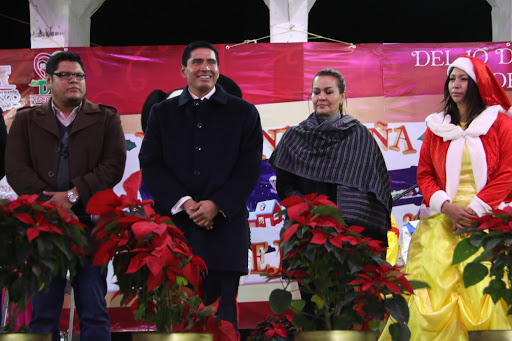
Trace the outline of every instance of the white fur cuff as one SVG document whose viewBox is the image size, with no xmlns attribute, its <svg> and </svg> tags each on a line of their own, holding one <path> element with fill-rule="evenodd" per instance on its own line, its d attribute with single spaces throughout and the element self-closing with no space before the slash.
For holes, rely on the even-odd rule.
<svg viewBox="0 0 512 341">
<path fill-rule="evenodd" d="M 480 217 L 493 209 L 486 203 L 476 196 L 472 199 L 472 200 L 470 204 L 467 206 L 470 208 Z"/>
<path fill-rule="evenodd" d="M 451 199 L 445 191 L 439 190 L 432 195 L 430 199 L 429 205 L 431 209 L 439 213 L 441 213 L 441 208 L 444 202 L 448 200 L 451 204 L 452 200 Z"/>
</svg>

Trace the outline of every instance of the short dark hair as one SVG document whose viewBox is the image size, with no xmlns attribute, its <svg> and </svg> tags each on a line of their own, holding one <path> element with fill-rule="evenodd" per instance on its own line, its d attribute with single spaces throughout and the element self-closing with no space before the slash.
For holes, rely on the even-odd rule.
<svg viewBox="0 0 512 341">
<path fill-rule="evenodd" d="M 145 101 L 142 108 L 141 115 L 141 123 L 142 129 L 145 134 L 147 126 L 147 121 L 149 117 L 149 114 L 153 105 L 159 103 L 167 98 L 168 95 L 162 90 L 160 89 L 154 89 L 149 95 Z"/>
<path fill-rule="evenodd" d="M 219 77 L 216 84 L 220 85 L 230 94 L 237 97 L 242 98 L 242 93 L 241 89 L 235 81 L 228 77 L 222 74 L 219 74 Z"/>
<path fill-rule="evenodd" d="M 74 53 L 63 51 L 64 52 L 59 52 L 52 55 L 48 60 L 46 64 L 46 73 L 52 75 L 58 68 L 60 62 L 63 61 L 68 61 L 75 62 L 79 63 L 79 64 L 84 72 L 85 72 L 85 70 L 83 64 L 79 55 Z"/>
<path fill-rule="evenodd" d="M 191 55 L 192 51 L 198 48 L 206 48 L 210 49 L 215 52 L 215 56 L 217 63 L 217 65 L 219 65 L 219 61 L 218 52 L 211 43 L 210 43 L 206 41 L 194 41 L 186 46 L 182 56 L 182 65 L 186 67 L 188 59 L 192 56 Z"/>
</svg>

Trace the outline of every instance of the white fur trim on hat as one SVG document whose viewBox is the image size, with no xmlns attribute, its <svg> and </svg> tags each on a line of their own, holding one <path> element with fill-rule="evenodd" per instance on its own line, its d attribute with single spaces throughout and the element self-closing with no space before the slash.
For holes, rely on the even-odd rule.
<svg viewBox="0 0 512 341">
<path fill-rule="evenodd" d="M 447 71 L 447 75 L 450 75 L 451 72 L 454 67 L 456 67 L 462 70 L 468 74 L 475 82 L 476 83 L 477 81 L 472 62 L 469 58 L 463 57 L 459 57 L 450 65 Z"/>
</svg>

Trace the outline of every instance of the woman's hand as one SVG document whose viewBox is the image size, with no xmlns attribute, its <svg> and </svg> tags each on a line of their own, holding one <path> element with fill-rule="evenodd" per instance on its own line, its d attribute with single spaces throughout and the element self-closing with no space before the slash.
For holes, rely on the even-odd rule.
<svg viewBox="0 0 512 341">
<path fill-rule="evenodd" d="M 472 209 L 452 204 L 448 200 L 442 205 L 441 212 L 449 217 L 453 224 L 452 228 L 455 233 L 459 230 L 468 228 L 475 221 L 471 218 L 474 218 L 478 216 L 476 214 Z"/>
</svg>

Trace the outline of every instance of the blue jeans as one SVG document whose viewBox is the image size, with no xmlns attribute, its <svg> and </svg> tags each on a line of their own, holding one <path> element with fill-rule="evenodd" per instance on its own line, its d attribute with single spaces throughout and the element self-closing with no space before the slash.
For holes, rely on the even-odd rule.
<svg viewBox="0 0 512 341">
<path fill-rule="evenodd" d="M 83 341 L 111 341 L 109 320 L 107 312 L 105 296 L 107 292 L 107 286 L 106 281 L 107 271 L 102 272 L 100 267 L 90 266 L 90 260 L 86 266 L 78 268 L 76 276 L 71 283 L 74 290 L 75 300 L 80 329 L 80 339 Z M 32 301 L 33 308 L 31 317 L 30 328 L 31 332 L 52 333 L 52 341 L 60 341 L 60 319 L 64 298 L 64 291 L 66 284 L 66 279 L 55 278 L 50 285 L 48 292 L 41 291 L 36 294 Z"/>
</svg>

